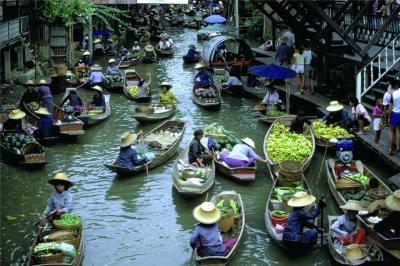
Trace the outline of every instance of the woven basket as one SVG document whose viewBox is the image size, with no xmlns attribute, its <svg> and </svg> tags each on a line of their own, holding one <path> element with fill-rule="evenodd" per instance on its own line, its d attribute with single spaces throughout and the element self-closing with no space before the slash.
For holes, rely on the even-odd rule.
<svg viewBox="0 0 400 266">
<path fill-rule="evenodd" d="M 80 224 L 72 225 L 68 225 L 60 224 L 58 220 L 54 220 L 53 223 L 54 227 L 58 229 L 65 230 L 70 230 L 79 229 L 81 226 L 81 222 Z"/>
<path fill-rule="evenodd" d="M 68 70 L 68 67 L 66 66 L 55 66 L 54 69 L 57 75 L 60 76 L 64 76 Z"/>
<path fill-rule="evenodd" d="M 303 166 L 301 163 L 294 161 L 284 161 L 279 164 L 279 170 L 278 179 L 280 184 L 286 186 L 290 186 L 291 183 L 301 180 L 301 175 L 303 172 Z"/>
<path fill-rule="evenodd" d="M 63 263 L 63 260 L 64 256 L 62 252 L 60 252 L 50 256 L 40 256 L 32 255 L 33 259 L 36 263 L 37 264 L 52 264 Z"/>
<path fill-rule="evenodd" d="M 230 231 L 234 224 L 234 218 L 231 212 L 228 212 L 228 213 L 222 216 L 218 223 L 219 223 L 220 230 L 225 233 L 229 231 Z"/>
</svg>

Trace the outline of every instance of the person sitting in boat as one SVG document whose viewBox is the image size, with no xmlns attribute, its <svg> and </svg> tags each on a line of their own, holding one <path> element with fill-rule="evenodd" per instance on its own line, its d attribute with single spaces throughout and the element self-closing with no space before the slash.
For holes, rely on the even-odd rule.
<svg viewBox="0 0 400 266">
<path fill-rule="evenodd" d="M 197 88 L 208 88 L 212 86 L 214 82 L 213 83 L 213 79 L 209 72 L 207 71 L 205 65 L 202 63 L 197 63 L 195 67 L 195 68 L 198 72 L 195 77 L 194 80 L 194 87 Z"/>
<path fill-rule="evenodd" d="M 335 244 L 346 246 L 352 244 L 362 244 L 365 240 L 366 233 L 365 229 L 361 228 L 357 228 L 357 216 L 358 211 L 364 210 L 359 201 L 350 200 L 345 204 L 339 207 L 344 210 L 346 214 L 342 214 L 331 226 L 333 240 Z"/>
<path fill-rule="evenodd" d="M 48 219 L 53 220 L 61 216 L 62 214 L 71 212 L 73 208 L 73 194 L 69 190 L 74 184 L 71 182 L 66 174 L 62 172 L 58 172 L 53 178 L 47 181 L 49 184 L 53 185 L 55 189 L 52 193 L 48 201 L 46 208 L 41 216 L 41 220 L 45 220 Z"/>
<path fill-rule="evenodd" d="M 264 85 L 266 86 L 267 90 L 267 91 L 262 101 L 262 104 L 265 105 L 266 109 L 271 106 L 274 106 L 281 102 L 276 87 L 274 86 L 274 82 L 266 81 L 265 81 Z"/>
<path fill-rule="evenodd" d="M 305 115 L 304 111 L 300 110 L 299 110 L 295 119 L 291 122 L 290 131 L 294 133 L 301 134 L 303 134 L 304 126 L 305 123 L 309 125 L 311 125 L 311 123 L 305 116 Z"/>
<path fill-rule="evenodd" d="M 173 47 L 173 41 L 171 39 L 163 37 L 160 41 L 158 45 L 161 51 L 162 50 L 171 50 Z"/>
<path fill-rule="evenodd" d="M 94 95 L 92 100 L 89 105 L 89 109 L 91 109 L 94 107 L 99 107 L 103 109 L 105 109 L 106 108 L 105 97 L 103 94 L 103 90 L 101 86 L 96 85 L 91 88 L 96 91 L 96 94 Z"/>
<path fill-rule="evenodd" d="M 233 248 L 237 241 L 235 238 L 229 238 L 223 241 L 220 231 L 218 223 L 221 217 L 220 211 L 218 210 L 212 202 L 203 202 L 202 204 L 196 207 L 193 211 L 193 215 L 197 222 L 195 229 L 190 239 L 190 245 L 193 249 L 197 248 L 198 254 L 203 257 L 210 256 L 224 256 L 228 255 L 231 249 Z"/>
<path fill-rule="evenodd" d="M 243 84 L 241 80 L 240 79 L 240 75 L 238 70 L 236 69 L 232 69 L 230 72 L 229 79 L 221 85 L 224 86 L 221 88 L 225 89 L 240 90 L 241 90 L 243 86 Z"/>
<path fill-rule="evenodd" d="M 91 60 L 90 59 L 90 53 L 89 51 L 85 51 L 82 55 L 81 60 L 79 60 L 79 62 L 75 65 L 80 67 L 84 67 L 83 66 L 89 67 L 93 65 L 93 61 Z"/>
<path fill-rule="evenodd" d="M 118 44 L 118 40 L 113 40 L 112 38 L 108 38 L 110 39 L 107 39 L 107 45 L 105 50 L 109 53 L 116 53 Z"/>
<path fill-rule="evenodd" d="M 217 49 L 217 53 L 216 54 L 217 58 L 219 58 L 221 60 L 225 60 L 225 57 L 227 52 L 226 48 L 227 48 L 224 42 L 222 42 L 218 45 Z"/>
<path fill-rule="evenodd" d="M 101 39 L 98 38 L 93 41 L 94 46 L 93 49 L 94 56 L 95 55 L 101 55 L 105 54 L 104 46 L 103 45 Z"/>
<path fill-rule="evenodd" d="M 46 108 L 40 107 L 39 109 L 35 111 L 35 114 L 39 115 L 40 118 L 38 124 L 38 129 L 36 134 L 37 134 L 42 138 L 46 138 L 50 136 L 51 136 L 51 131 L 53 126 L 53 122 L 50 116 L 50 114 Z"/>
<path fill-rule="evenodd" d="M 337 101 L 331 101 L 329 105 L 326 109 L 329 113 L 326 114 L 323 118 L 323 120 L 326 124 L 331 125 L 335 125 L 348 129 L 351 127 L 351 123 L 352 123 L 351 119 L 348 113 L 341 104 Z"/>
<path fill-rule="evenodd" d="M 224 162 L 230 167 L 245 167 L 254 166 L 256 161 L 267 162 L 267 161 L 263 159 L 254 151 L 255 147 L 255 144 L 253 140 L 249 138 L 242 139 L 242 143 L 236 144 L 233 148 L 231 152 L 229 153 L 225 150 L 221 152 L 219 159 Z"/>
<path fill-rule="evenodd" d="M 134 43 L 131 50 L 133 54 L 137 53 L 141 51 L 141 48 L 138 41 L 134 41 Z"/>
<path fill-rule="evenodd" d="M 318 217 L 322 208 L 326 207 L 326 203 L 321 200 L 318 203 L 317 207 L 310 211 L 305 210 L 304 207 L 313 204 L 315 201 L 315 196 L 310 195 L 306 192 L 302 191 L 303 192 L 296 192 L 292 198 L 287 203 L 292 209 L 289 215 L 286 226 L 283 232 L 283 240 L 300 242 L 309 243 L 316 243 L 318 232 L 323 232 L 323 229 L 317 228 L 311 221 Z M 313 229 L 308 230 L 304 232 L 304 227 L 312 227 Z"/>
<path fill-rule="evenodd" d="M 120 150 L 119 155 L 115 163 L 117 165 L 126 168 L 133 168 L 138 166 L 144 164 L 150 160 L 145 156 L 142 156 L 140 159 L 138 155 L 137 154 L 136 149 L 131 146 L 134 142 L 136 142 L 138 138 L 142 133 L 140 130 L 139 134 L 135 134 L 130 132 L 126 132 L 121 135 L 121 139 Z"/>
<path fill-rule="evenodd" d="M 165 81 L 160 84 L 161 89 L 160 98 L 157 103 L 160 104 L 167 105 L 176 104 L 180 102 L 171 90 L 170 92 L 171 86 L 167 81 Z"/>
<path fill-rule="evenodd" d="M 92 71 L 90 75 L 88 80 L 90 84 L 90 85 L 94 86 L 96 85 L 103 86 L 103 85 L 106 80 L 106 79 L 103 73 L 102 72 L 102 68 L 100 65 L 96 64 L 91 67 Z"/>
<path fill-rule="evenodd" d="M 67 96 L 68 97 L 65 97 L 61 104 L 62 107 L 65 104 L 72 106 L 74 108 L 75 114 L 77 117 L 82 111 L 83 102 L 77 93 L 76 90 L 70 90 Z"/>
<path fill-rule="evenodd" d="M 375 213 L 377 210 L 382 208 L 391 212 L 379 222 L 374 225 L 374 230 L 389 239 L 400 238 L 400 188 L 392 194 L 388 196 L 383 200 L 377 200 L 371 203 L 368 207 L 368 213 Z"/>
<path fill-rule="evenodd" d="M 143 79 L 139 80 L 138 87 L 137 97 L 145 97 L 149 95 L 149 88 L 151 84 L 151 75 L 149 72 L 147 75 L 147 81 L 146 81 Z"/>
<path fill-rule="evenodd" d="M 120 75 L 122 74 L 118 67 L 117 68 L 115 59 L 112 58 L 108 60 L 109 66 L 107 68 L 107 74 L 114 75 Z"/>
<path fill-rule="evenodd" d="M 23 133 L 22 120 L 26 115 L 27 114 L 23 111 L 19 109 L 13 109 L 8 115 L 8 120 L 5 121 L 3 125 L 3 130 L 14 130 L 18 133 Z"/>
<path fill-rule="evenodd" d="M 155 60 L 156 58 L 156 54 L 153 46 L 149 44 L 145 46 L 144 50 L 145 52 L 144 57 L 149 59 L 150 60 Z"/>
<path fill-rule="evenodd" d="M 19 101 L 19 106 L 20 108 L 24 108 L 24 104 L 34 102 L 39 102 L 39 97 L 37 92 L 33 89 L 34 83 L 32 80 L 27 80 L 27 81 L 24 85 L 26 88 L 26 90 L 22 96 L 20 102 Z"/>
<path fill-rule="evenodd" d="M 193 61 L 199 59 L 200 57 L 200 52 L 196 51 L 196 46 L 194 44 L 190 44 L 189 47 L 189 49 L 186 55 L 186 57 Z"/>
<path fill-rule="evenodd" d="M 42 103 L 47 109 L 52 116 L 53 112 L 53 98 L 49 84 L 46 80 L 42 79 L 41 79 L 38 84 L 40 86 L 38 90 L 38 94 L 42 102 Z"/>
<path fill-rule="evenodd" d="M 200 142 L 204 135 L 204 134 L 203 130 L 199 129 L 194 131 L 194 137 L 191 142 L 189 148 L 188 155 L 189 163 L 197 167 L 205 167 L 206 165 L 204 161 L 203 160 L 204 155 L 206 154 L 206 150 L 202 144 Z"/>
</svg>

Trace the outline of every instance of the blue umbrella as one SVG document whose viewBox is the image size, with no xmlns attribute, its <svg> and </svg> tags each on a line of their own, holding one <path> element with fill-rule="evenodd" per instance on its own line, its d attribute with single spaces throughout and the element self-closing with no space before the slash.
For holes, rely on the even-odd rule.
<svg viewBox="0 0 400 266">
<path fill-rule="evenodd" d="M 212 24 L 218 23 L 222 23 L 226 22 L 226 18 L 219 15 L 212 15 L 207 17 L 203 20 L 207 23 Z"/>
<path fill-rule="evenodd" d="M 296 72 L 288 68 L 279 66 L 272 64 L 270 65 L 264 65 L 252 67 L 248 69 L 249 72 L 257 76 L 260 76 L 272 79 L 283 79 L 292 78 L 296 76 Z"/>
</svg>

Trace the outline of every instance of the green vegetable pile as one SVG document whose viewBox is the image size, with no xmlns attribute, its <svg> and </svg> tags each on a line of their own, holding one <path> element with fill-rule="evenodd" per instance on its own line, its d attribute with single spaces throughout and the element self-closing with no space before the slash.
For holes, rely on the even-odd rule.
<svg viewBox="0 0 400 266">
<path fill-rule="evenodd" d="M 334 138 L 347 138 L 352 137 L 352 135 L 348 133 L 346 129 L 339 127 L 341 126 L 327 125 L 321 121 L 313 121 L 312 126 L 315 136 L 319 138 L 329 139 Z"/>
<path fill-rule="evenodd" d="M 278 163 L 287 160 L 291 160 L 300 162 L 304 162 L 311 154 L 312 150 L 312 141 L 302 134 L 290 133 L 288 128 L 286 128 L 283 124 L 279 123 L 274 127 L 265 144 L 268 151 L 269 156 L 273 162 Z"/>
<path fill-rule="evenodd" d="M 28 109 L 32 111 L 34 111 L 38 110 L 40 106 L 38 102 L 29 102 L 31 103 L 27 103 L 25 104 Z"/>
<path fill-rule="evenodd" d="M 370 179 L 366 176 L 362 175 L 363 174 L 356 172 L 358 173 L 353 173 L 349 172 L 346 174 L 340 174 L 343 176 L 351 178 L 356 180 L 362 183 L 363 184 L 368 184 Z"/>
<path fill-rule="evenodd" d="M 277 210 L 275 210 L 271 212 L 271 214 L 273 217 L 280 218 L 285 218 L 289 216 L 289 214 L 285 211 Z"/>
<path fill-rule="evenodd" d="M 284 115 L 285 113 L 278 110 L 276 106 L 269 106 L 267 109 L 266 116 L 272 117 L 276 117 Z"/>
<path fill-rule="evenodd" d="M 128 90 L 129 94 L 133 97 L 136 97 L 138 93 L 138 86 L 131 86 Z"/>
<path fill-rule="evenodd" d="M 89 78 L 90 77 L 90 73 L 85 71 L 80 71 L 78 74 L 80 78 Z"/>
<path fill-rule="evenodd" d="M 118 76 L 117 74 L 113 75 L 107 74 L 106 76 L 105 74 L 106 80 L 109 83 L 113 83 L 122 82 L 123 78 L 122 79 L 122 75 L 119 74 Z"/>
<path fill-rule="evenodd" d="M 199 99 L 212 98 L 217 98 L 218 96 L 217 92 L 213 89 L 208 90 L 203 92 L 195 92 L 195 96 L 199 98 Z"/>
<path fill-rule="evenodd" d="M 216 145 L 215 150 L 216 154 L 218 154 L 224 149 L 231 151 L 235 145 L 241 143 L 241 141 L 237 138 L 229 131 L 224 129 L 225 128 L 217 123 L 213 123 L 207 127 L 204 132 L 206 136 L 212 136 Z"/>
<path fill-rule="evenodd" d="M 219 210 L 222 216 L 223 215 L 227 214 L 230 212 L 234 215 L 238 214 L 239 212 L 238 205 L 236 201 L 232 199 L 229 200 L 229 202 L 227 202 L 223 199 L 221 199 L 216 205 L 216 206 Z"/>
<path fill-rule="evenodd" d="M 57 220 L 57 223 L 60 225 L 77 225 L 81 224 L 81 220 L 80 217 L 71 213 L 63 213 L 65 214 L 61 215 L 61 219 Z"/>
<path fill-rule="evenodd" d="M 67 80 L 75 80 L 76 78 L 75 74 L 71 74 L 73 75 L 66 75 L 65 78 Z"/>
<path fill-rule="evenodd" d="M 31 143 L 36 143 L 36 140 L 31 136 L 22 134 L 14 133 L 8 133 L 8 134 L 1 138 L 1 144 L 7 148 L 8 150 L 12 150 L 14 152 L 18 154 L 22 154 L 21 153 L 20 149 L 26 144 Z"/>
<path fill-rule="evenodd" d="M 96 115 L 100 114 L 104 112 L 103 108 L 99 107 L 96 107 L 92 109 L 87 111 L 88 115 Z"/>
<path fill-rule="evenodd" d="M 58 243 L 54 242 L 47 242 L 45 243 L 40 243 L 34 247 L 33 252 L 34 255 L 39 256 L 51 256 L 55 254 L 55 253 L 59 253 L 58 247 Z"/>
<path fill-rule="evenodd" d="M 228 133 L 224 128 L 223 126 L 217 123 L 212 123 L 204 130 L 205 135 L 212 134 L 224 134 Z"/>
</svg>

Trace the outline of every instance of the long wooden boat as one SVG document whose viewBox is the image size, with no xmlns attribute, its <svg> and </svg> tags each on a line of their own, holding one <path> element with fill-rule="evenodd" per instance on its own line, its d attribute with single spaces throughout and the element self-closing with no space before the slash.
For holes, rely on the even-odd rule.
<svg viewBox="0 0 400 266">
<path fill-rule="evenodd" d="M 157 122 L 168 118 L 172 116 L 176 113 L 176 106 L 174 105 L 171 107 L 166 107 L 160 111 L 160 109 L 150 104 L 144 104 L 142 105 L 136 106 L 134 115 L 132 116 L 140 123 L 148 123 Z"/>
<path fill-rule="evenodd" d="M 185 64 L 192 64 L 196 63 L 200 61 L 200 57 L 197 57 L 193 59 L 194 58 L 190 58 L 185 55 L 183 55 L 183 60 Z"/>
<path fill-rule="evenodd" d="M 333 258 L 337 262 L 341 265 L 361 265 L 367 262 L 372 262 L 377 263 L 384 260 L 382 252 L 380 248 L 375 244 L 367 239 L 365 243 L 360 247 L 367 252 L 367 256 L 361 259 L 357 260 L 347 260 L 345 252 L 345 247 L 340 250 L 334 246 L 333 239 L 333 232 L 331 229 L 333 224 L 340 216 L 328 216 L 329 224 L 328 245 L 330 253 Z"/>
<path fill-rule="evenodd" d="M 158 55 L 158 56 L 162 57 L 166 57 L 173 56 L 174 54 L 174 48 L 170 49 L 160 49 L 159 45 L 157 44 L 155 48 L 156 52 Z"/>
<path fill-rule="evenodd" d="M 219 90 L 215 88 L 216 94 L 217 92 L 217 97 L 215 98 L 199 98 L 199 97 L 195 95 L 195 91 L 193 88 L 192 93 L 192 99 L 194 103 L 207 110 L 215 110 L 220 109 L 222 101 L 222 98 Z"/>
<path fill-rule="evenodd" d="M 83 264 L 84 254 L 85 253 L 84 234 L 83 227 L 81 227 L 78 231 L 79 239 L 79 243 L 77 248 L 76 253 L 77 254 L 70 263 L 66 263 L 62 262 L 58 263 L 51 262 L 53 263 L 46 263 L 36 262 L 32 253 L 34 247 L 38 244 L 45 241 L 42 239 L 47 235 L 48 235 L 57 231 L 57 229 L 52 229 L 45 231 L 43 230 L 45 229 L 39 229 L 39 231 L 34 241 L 29 254 L 29 260 L 28 265 L 32 266 L 36 265 L 37 266 L 55 266 L 53 265 L 62 266 L 79 266 Z"/>
<path fill-rule="evenodd" d="M 130 66 L 135 66 L 139 64 L 143 59 L 143 54 L 142 54 L 138 56 L 130 59 L 124 60 L 123 60 L 119 63 L 118 64 L 118 68 L 123 68 L 121 69 L 132 67 Z"/>
<path fill-rule="evenodd" d="M 293 120 L 296 116 L 297 115 L 284 114 L 280 116 L 269 116 L 265 115 L 265 110 L 266 112 L 265 106 L 261 104 L 257 104 L 254 109 L 257 113 L 259 117 L 258 120 L 259 120 L 266 123 L 267 124 L 273 124 L 277 119 L 282 118 L 289 118 Z"/>
<path fill-rule="evenodd" d="M 189 164 L 188 154 L 189 146 L 179 155 L 173 166 L 173 170 L 172 174 L 173 180 L 173 185 L 178 192 L 182 195 L 186 197 L 195 197 L 199 196 L 203 194 L 207 191 L 214 185 L 215 179 L 215 164 L 213 160 L 210 165 L 205 168 L 199 168 Z M 189 170 L 195 172 L 199 169 L 204 169 L 205 173 L 203 177 L 200 178 L 205 181 L 200 185 L 186 182 L 185 180 L 181 179 L 182 172 L 185 170 Z"/>
<path fill-rule="evenodd" d="M 223 88 L 223 82 L 227 81 L 230 77 L 229 72 L 225 69 L 214 69 L 214 75 L 213 77 L 215 86 L 221 91 L 221 93 L 236 97 L 242 97 L 244 93 L 244 86 L 235 86 L 227 88 Z"/>
<path fill-rule="evenodd" d="M 42 167 L 48 163 L 45 158 L 45 152 L 42 146 L 31 136 L 24 132 L 17 135 L 16 131 L 11 131 L 7 130 L 2 132 L 0 145 L 1 149 L 1 158 L 6 161 L 11 163 L 15 163 L 23 166 L 29 168 L 38 168 Z M 19 147 L 12 147 L 12 140 L 14 137 L 15 143 L 13 144 L 18 144 Z"/>
<path fill-rule="evenodd" d="M 343 195 L 343 192 L 348 192 L 353 193 L 361 189 L 368 189 L 368 184 L 364 186 L 355 181 L 343 178 L 339 178 L 337 172 L 342 170 L 341 165 L 338 165 L 335 159 L 327 159 L 325 163 L 328 185 L 335 200 L 339 206 L 345 204 L 347 201 Z M 367 231 L 367 237 L 384 250 L 400 260 L 400 238 L 394 238 L 390 239 L 377 232 L 373 228 L 374 225 L 367 221 L 368 216 L 357 216 L 360 223 Z M 377 176 L 360 161 L 352 161 L 350 165 L 350 169 L 361 173 L 370 179 L 375 178 L 379 183 L 378 187 L 388 195 L 394 192 Z"/>
<path fill-rule="evenodd" d="M 151 89 L 149 94 L 147 96 L 141 97 L 136 97 L 132 96 L 129 92 L 129 88 L 132 86 L 137 86 L 139 82 L 141 79 L 140 75 L 137 73 L 135 69 L 128 69 L 124 71 L 124 84 L 123 91 L 125 95 L 127 98 L 137 102 L 143 103 L 151 101 Z"/>
<path fill-rule="evenodd" d="M 314 243 L 306 243 L 297 241 L 293 241 L 283 240 L 283 234 L 276 233 L 275 228 L 272 222 L 271 212 L 275 210 L 286 211 L 290 213 L 291 206 L 285 206 L 283 202 L 278 201 L 274 196 L 274 191 L 277 186 L 278 188 L 278 180 L 276 179 L 269 194 L 265 210 L 265 216 L 264 214 L 265 224 L 268 233 L 275 243 L 285 250 L 287 255 L 294 256 L 298 256 L 314 250 Z M 302 182 L 304 190 L 311 194 L 311 192 L 304 176 L 302 176 Z M 317 226 L 318 220 L 316 219 L 312 222 Z M 316 202 L 314 205 L 308 207 L 316 207 Z"/>
<path fill-rule="evenodd" d="M 104 84 L 104 88 L 105 88 L 110 91 L 115 92 L 122 92 L 123 84 L 123 80 L 121 75 L 121 81 L 106 81 Z"/>
<path fill-rule="evenodd" d="M 133 168 L 126 168 L 115 164 L 115 160 L 110 164 L 104 164 L 108 169 L 120 175 L 135 175 L 142 172 L 146 171 L 146 165 L 148 170 L 156 167 L 164 163 L 170 159 L 174 155 L 178 148 L 183 136 L 186 126 L 186 122 L 176 121 L 172 120 L 168 120 L 162 124 L 145 135 L 144 135 L 143 139 L 145 144 L 142 148 L 146 148 L 154 153 L 155 153 L 155 159 L 150 162 L 145 165 L 141 165 Z M 161 131 L 165 132 L 167 130 L 173 130 L 179 132 L 179 135 L 173 143 L 164 149 L 159 150 L 154 149 L 150 147 L 148 139 L 150 135 L 157 134 Z"/>
<path fill-rule="evenodd" d="M 267 149 L 265 144 L 269 136 L 272 132 L 275 126 L 280 123 L 285 125 L 285 127 L 290 127 L 291 123 L 293 119 L 290 117 L 280 117 L 272 124 L 268 130 L 264 139 L 263 146 L 265 157 L 267 160 L 268 165 L 270 168 L 273 174 L 277 177 L 279 173 L 279 162 L 274 162 L 270 157 Z M 316 148 L 314 135 L 310 125 L 305 124 L 303 132 L 304 135 L 311 140 L 312 148 L 311 155 L 310 153 L 309 157 L 302 162 L 304 172 L 305 171 L 306 171 L 310 165 L 315 152 L 315 148 Z M 275 176 L 271 176 L 272 179 Z"/>
<path fill-rule="evenodd" d="M 89 114 L 87 109 L 83 109 L 82 113 L 78 116 L 79 119 L 83 121 L 85 125 L 89 126 L 101 123 L 111 116 L 110 95 L 105 95 L 104 94 L 106 107 L 103 113 L 95 114 Z M 81 98 L 79 94 L 78 93 L 76 88 L 67 88 L 67 89 L 62 100 L 63 101 L 68 96 L 70 91 L 76 91 L 79 98 Z"/>
<path fill-rule="evenodd" d="M 328 141 L 330 140 L 322 137 L 320 137 L 314 133 L 315 139 L 315 140 L 317 147 L 326 148 L 330 150 L 336 151 L 336 143 Z M 350 139 L 354 139 L 354 135 L 351 135 L 349 132 L 349 136 L 344 138 L 336 138 L 337 140 Z M 316 119 L 312 121 L 314 122 L 317 121 L 320 121 L 320 119 Z"/>
<path fill-rule="evenodd" d="M 235 218 L 234 230 L 232 230 L 232 234 L 223 234 L 223 237 L 229 238 L 234 237 L 237 241 L 230 251 L 226 256 L 212 256 L 202 257 L 197 253 L 197 249 L 195 249 L 195 259 L 198 265 L 227 265 L 231 260 L 237 252 L 241 244 L 245 226 L 245 211 L 243 203 L 240 195 L 233 191 L 224 191 L 217 195 L 212 197 L 211 202 L 217 204 L 222 198 L 227 202 L 232 199 L 237 202 L 239 214 Z"/>
</svg>

